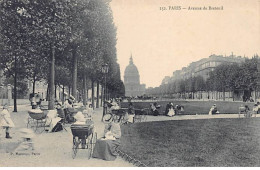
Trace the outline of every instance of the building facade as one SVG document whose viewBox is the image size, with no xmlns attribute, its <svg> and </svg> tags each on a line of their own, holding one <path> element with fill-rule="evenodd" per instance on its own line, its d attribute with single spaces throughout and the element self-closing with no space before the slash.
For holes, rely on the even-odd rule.
<svg viewBox="0 0 260 170">
<path fill-rule="evenodd" d="M 140 96 L 144 94 L 145 92 L 145 84 L 140 84 L 140 76 L 137 68 L 133 62 L 133 59 L 131 55 L 130 59 L 129 64 L 126 68 L 124 74 L 124 80 L 125 92 L 125 96 L 132 97 Z"/>
<path fill-rule="evenodd" d="M 209 76 L 209 72 L 213 71 L 217 66 L 225 63 L 228 64 L 236 63 L 239 64 L 245 61 L 245 58 L 239 57 L 241 56 L 236 57 L 232 55 L 230 56 L 225 57 L 221 55 L 212 55 L 208 57 L 210 58 L 204 58 L 198 61 L 194 62 L 193 62 L 186 67 L 184 67 L 180 70 L 176 70 L 173 74 L 171 78 L 171 80 L 175 80 L 184 79 L 184 80 L 189 78 L 198 76 L 202 76 L 205 81 Z"/>
</svg>

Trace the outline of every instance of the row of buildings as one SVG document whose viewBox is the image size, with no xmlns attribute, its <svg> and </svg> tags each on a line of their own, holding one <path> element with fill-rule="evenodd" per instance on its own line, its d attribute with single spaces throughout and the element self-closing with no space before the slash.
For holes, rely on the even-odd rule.
<svg viewBox="0 0 260 170">
<path fill-rule="evenodd" d="M 211 54 L 208 58 L 204 58 L 198 61 L 190 63 L 187 67 L 184 67 L 180 70 L 178 70 L 174 71 L 171 77 L 170 76 L 166 76 L 162 81 L 162 86 L 163 84 L 167 84 L 171 81 L 174 81 L 182 79 L 188 79 L 192 77 L 201 76 L 202 76 L 205 81 L 209 76 L 209 72 L 213 71 L 217 66 L 222 64 L 225 63 L 229 63 L 229 64 L 233 63 L 237 63 L 239 64 L 245 61 L 245 57 L 237 56 L 232 55 L 228 56 L 217 55 L 213 54 L 212 56 Z"/>
</svg>

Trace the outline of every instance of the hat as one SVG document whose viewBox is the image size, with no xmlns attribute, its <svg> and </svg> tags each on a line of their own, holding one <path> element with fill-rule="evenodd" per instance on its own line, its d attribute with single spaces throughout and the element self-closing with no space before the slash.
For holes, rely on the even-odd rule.
<svg viewBox="0 0 260 170">
<path fill-rule="evenodd" d="M 75 100 L 75 97 L 71 95 L 70 98 L 71 100 Z"/>
<path fill-rule="evenodd" d="M 24 128 L 20 130 L 21 136 L 23 138 L 33 138 L 35 136 L 33 131 L 32 130 L 27 128 Z"/>
<path fill-rule="evenodd" d="M 112 114 L 105 114 L 103 117 L 103 121 L 104 123 L 108 123 L 112 122 L 113 118 Z"/>
<path fill-rule="evenodd" d="M 83 116 L 82 111 L 81 113 L 80 111 L 75 114 L 77 115 L 74 115 L 74 117 L 77 121 L 84 122 L 86 121 L 84 115 Z"/>
</svg>

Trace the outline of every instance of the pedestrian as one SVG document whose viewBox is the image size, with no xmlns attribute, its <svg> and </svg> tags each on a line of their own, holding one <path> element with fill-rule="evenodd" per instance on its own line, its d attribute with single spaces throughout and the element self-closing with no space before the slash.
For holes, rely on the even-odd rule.
<svg viewBox="0 0 260 170">
<path fill-rule="evenodd" d="M 167 114 L 170 118 L 171 117 L 175 115 L 175 112 L 174 107 L 172 102 L 170 105 L 170 106 L 169 110 Z"/>
<path fill-rule="evenodd" d="M 134 107 L 132 102 L 129 102 L 128 108 L 128 112 L 127 110 L 126 115 L 127 123 L 134 123 L 135 111 Z"/>
<path fill-rule="evenodd" d="M 35 96 L 35 101 L 37 105 L 38 106 L 42 105 L 41 104 L 42 99 L 40 93 L 38 92 Z"/>
<path fill-rule="evenodd" d="M 166 105 L 165 114 L 167 116 L 169 111 L 171 107 L 171 102 L 170 102 Z"/>
<path fill-rule="evenodd" d="M 10 114 L 8 110 L 8 106 L 6 103 L 3 107 L 3 109 L 1 113 L 0 114 L 0 126 L 2 126 L 6 131 L 6 137 L 7 139 L 11 139 L 12 137 L 10 135 L 10 128 L 15 127 L 15 126 L 11 118 Z"/>
</svg>

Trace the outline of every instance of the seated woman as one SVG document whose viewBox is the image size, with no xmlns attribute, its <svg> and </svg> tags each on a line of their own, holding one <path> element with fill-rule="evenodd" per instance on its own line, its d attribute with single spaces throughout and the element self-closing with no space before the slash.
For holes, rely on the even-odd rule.
<svg viewBox="0 0 260 170">
<path fill-rule="evenodd" d="M 114 98 L 111 103 L 112 104 L 111 109 L 112 110 L 119 110 L 120 108 L 120 107 L 116 101 L 115 100 Z"/>
<path fill-rule="evenodd" d="M 65 118 L 65 114 L 61 104 L 59 103 L 57 103 L 56 108 L 58 116 L 59 117 L 63 119 Z"/>
<path fill-rule="evenodd" d="M 257 103 L 255 103 L 252 110 L 252 115 L 251 115 L 252 117 L 254 113 L 256 118 L 256 116 L 258 111 L 258 107 Z"/>
<path fill-rule="evenodd" d="M 153 116 L 158 116 L 159 114 L 158 107 L 159 109 L 160 105 L 159 107 L 155 101 L 154 103 L 150 105 L 151 110 L 153 114 Z"/>
<path fill-rule="evenodd" d="M 210 115 L 216 114 L 220 112 L 219 111 L 218 112 L 217 107 L 215 103 L 210 109 L 209 114 Z"/>
<path fill-rule="evenodd" d="M 48 110 L 48 112 L 46 118 L 46 123 L 45 123 L 47 127 L 48 127 L 50 128 L 46 129 L 46 131 L 53 132 L 57 132 L 62 130 L 63 129 L 61 123 L 61 119 L 62 118 L 58 117 L 57 110 Z"/>
<path fill-rule="evenodd" d="M 110 161 L 114 161 L 117 157 L 118 153 L 117 155 L 116 149 L 120 144 L 121 131 L 119 122 L 121 121 L 119 120 L 118 119 L 115 123 L 112 115 L 108 114 L 103 117 L 103 121 L 106 123 L 104 133 L 104 137 L 98 140 L 97 140 L 96 144 L 94 148 L 93 154 L 93 158 L 96 158 L 105 160 Z"/>
</svg>

